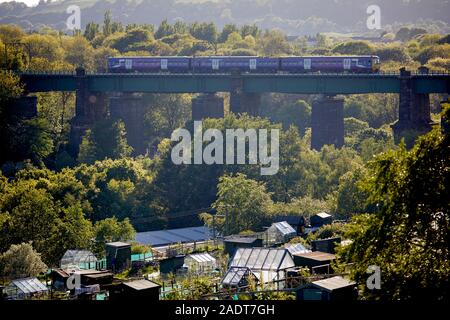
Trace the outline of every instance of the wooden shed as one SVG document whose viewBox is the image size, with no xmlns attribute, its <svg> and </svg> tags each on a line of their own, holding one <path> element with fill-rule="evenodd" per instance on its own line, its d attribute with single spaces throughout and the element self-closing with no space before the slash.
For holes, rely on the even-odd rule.
<svg viewBox="0 0 450 320">
<path fill-rule="evenodd" d="M 140 280 L 136 280 L 122 283 L 110 290 L 110 300 L 116 301 L 119 300 L 139 300 L 154 301 L 159 300 L 160 290 L 161 286 L 154 282 L 144 279 Z"/>
<path fill-rule="evenodd" d="M 356 300 L 357 296 L 357 292 L 356 283 L 343 278 L 340 276 L 330 278 L 316 281 L 305 285 L 300 288 L 296 293 L 297 300 L 339 301 L 349 301 Z"/>
<path fill-rule="evenodd" d="M 232 236 L 231 236 L 224 238 L 224 252 L 230 256 L 230 257 L 233 256 L 237 249 L 242 248 L 252 248 L 263 247 L 263 239 L 262 239 L 255 237 Z"/>
<path fill-rule="evenodd" d="M 323 212 L 319 213 L 318 213 L 310 217 L 310 223 L 312 227 L 320 227 L 324 225 L 331 224 L 333 220 L 332 216 L 330 214 Z"/>
<path fill-rule="evenodd" d="M 121 242 L 106 243 L 106 254 L 107 268 L 115 272 L 120 272 L 127 268 L 131 267 L 131 244 Z"/>
<path fill-rule="evenodd" d="M 330 267 L 331 262 L 335 260 L 335 255 L 328 253 L 316 251 L 316 252 L 301 253 L 297 253 L 293 255 L 295 266 L 300 267 L 307 267 L 314 273 L 332 273 L 331 265 Z"/>
</svg>

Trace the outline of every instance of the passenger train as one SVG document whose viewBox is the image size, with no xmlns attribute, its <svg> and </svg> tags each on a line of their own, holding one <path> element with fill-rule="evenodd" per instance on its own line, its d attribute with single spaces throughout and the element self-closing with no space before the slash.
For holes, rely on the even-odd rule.
<svg viewBox="0 0 450 320">
<path fill-rule="evenodd" d="M 197 73 L 205 74 L 210 73 L 260 73 L 264 74 L 287 73 L 377 73 L 380 71 L 380 58 L 377 56 L 315 56 L 277 57 L 235 56 L 216 56 L 194 57 L 170 56 L 172 57 L 112 57 L 108 59 L 108 70 L 112 73 Z"/>
</svg>

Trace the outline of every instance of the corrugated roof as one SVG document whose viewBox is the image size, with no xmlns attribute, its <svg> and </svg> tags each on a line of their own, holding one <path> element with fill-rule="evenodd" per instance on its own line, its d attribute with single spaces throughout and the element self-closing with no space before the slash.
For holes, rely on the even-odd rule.
<svg viewBox="0 0 450 320">
<path fill-rule="evenodd" d="M 217 260 L 209 254 L 207 253 L 202 253 L 200 254 L 192 254 L 187 257 L 187 258 L 191 258 L 196 261 L 200 263 L 209 262 L 214 262 Z"/>
<path fill-rule="evenodd" d="M 22 293 L 26 294 L 30 294 L 35 293 L 44 292 L 48 291 L 47 287 L 41 282 L 36 278 L 25 278 L 21 279 L 13 280 L 11 284 L 19 289 Z"/>
<path fill-rule="evenodd" d="M 196 227 L 175 229 L 154 231 L 145 232 L 141 232 L 136 234 L 136 241 L 142 244 L 150 245 L 155 247 L 162 246 L 179 243 L 185 243 L 203 241 L 210 239 L 212 233 L 210 229 L 205 226 L 200 227 Z"/>
<path fill-rule="evenodd" d="M 236 252 L 231 262 L 230 263 L 230 267 L 236 267 L 241 268 L 245 267 L 254 270 L 281 270 L 296 266 L 295 265 L 294 262 L 286 249 L 279 249 L 257 248 L 239 248 Z"/>
<path fill-rule="evenodd" d="M 312 282 L 312 284 L 323 289 L 330 291 L 341 288 L 343 288 L 356 285 L 356 283 L 343 278 L 340 276 L 337 276 L 330 278 L 316 281 Z"/>
</svg>

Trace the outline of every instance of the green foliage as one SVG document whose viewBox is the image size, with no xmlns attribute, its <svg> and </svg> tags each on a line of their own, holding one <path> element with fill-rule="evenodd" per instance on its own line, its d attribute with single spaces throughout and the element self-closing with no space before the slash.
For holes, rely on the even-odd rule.
<svg viewBox="0 0 450 320">
<path fill-rule="evenodd" d="M 448 214 L 450 204 L 447 190 L 450 164 L 449 143 L 449 135 L 443 135 L 438 129 L 434 130 L 419 140 L 411 151 L 407 151 L 403 145 L 399 150 L 386 153 L 378 157 L 371 165 L 371 171 L 365 183 L 365 190 L 371 203 L 376 203 L 378 208 L 375 214 L 355 217 L 352 224 L 347 227 L 346 236 L 353 240 L 352 244 L 343 248 L 340 254 L 342 261 L 354 263 L 352 270 L 352 277 L 362 285 L 367 277 L 366 270 L 369 265 L 376 265 L 381 268 L 382 276 L 381 290 L 369 291 L 365 286 L 361 288 L 365 298 L 387 300 L 434 299 L 432 300 L 448 299 L 448 294 L 450 266 L 448 241 L 450 220 Z M 450 110 L 445 109 L 446 115 Z"/>
<path fill-rule="evenodd" d="M 344 235 L 345 229 L 345 225 L 341 223 L 334 223 L 329 225 L 325 225 L 319 228 L 316 232 L 308 234 L 307 239 L 306 238 L 307 243 L 311 243 L 311 241 L 336 237 L 341 237 Z"/>
<path fill-rule="evenodd" d="M 295 125 L 303 136 L 307 128 L 311 126 L 311 115 L 312 111 L 311 107 L 308 103 L 303 100 L 299 100 L 294 104 L 288 104 L 283 106 L 277 110 L 275 114 L 271 116 L 272 121 L 277 122 L 281 122 L 283 125 L 283 127 L 286 131 L 291 125 Z"/>
<path fill-rule="evenodd" d="M 96 160 L 113 159 L 117 159 L 127 157 L 131 155 L 133 149 L 127 144 L 125 126 L 121 120 L 115 121 L 108 119 L 107 120 L 99 121 L 94 125 L 92 129 L 87 130 L 81 144 L 78 159 L 79 163 L 84 163 L 93 164 Z"/>
<path fill-rule="evenodd" d="M 403 27 L 399 29 L 396 34 L 396 40 L 402 41 L 404 42 L 412 39 L 420 35 L 426 34 L 428 32 L 424 29 L 420 28 L 413 28 Z"/>
<path fill-rule="evenodd" d="M 56 174 L 44 169 L 29 168 L 21 171 L 16 175 L 15 179 L 5 185 L 0 202 L 0 212 L 4 219 L 1 226 L 0 251 L 4 251 L 12 244 L 32 241 L 35 249 L 42 254 L 43 260 L 50 265 L 55 265 L 67 249 L 80 248 L 87 248 L 90 244 L 90 240 L 92 236 L 91 224 L 85 218 L 83 212 L 89 210 L 88 204 L 82 201 L 83 193 L 81 184 L 72 178 L 65 172 Z"/>
<path fill-rule="evenodd" d="M 334 54 L 335 53 L 346 55 L 369 55 L 373 54 L 373 48 L 368 42 L 360 41 L 350 41 L 352 42 L 348 42 L 342 43 L 336 46 L 333 50 Z"/>
<path fill-rule="evenodd" d="M 245 230 L 256 230 L 261 228 L 262 224 L 272 202 L 268 193 L 264 185 L 248 178 L 242 174 L 238 174 L 235 176 L 224 176 L 219 179 L 218 192 L 218 197 L 212 207 L 217 210 L 217 214 L 225 217 L 222 234 L 226 235 L 235 234 Z"/>
<path fill-rule="evenodd" d="M 395 45 L 387 45 L 376 48 L 376 50 L 374 50 L 374 54 L 380 57 L 381 62 L 393 61 L 401 63 L 405 63 L 410 62 L 411 58 L 408 53 L 404 47 L 405 46 Z"/>
<path fill-rule="evenodd" d="M 0 273 L 3 277 L 7 277 L 8 279 L 13 280 L 20 278 L 35 277 L 47 270 L 47 266 L 42 262 L 40 254 L 34 250 L 31 243 L 23 243 L 18 245 L 13 245 L 3 254 L 0 253 Z"/>
<path fill-rule="evenodd" d="M 367 207 L 367 194 L 363 191 L 359 185 L 360 181 L 367 175 L 366 171 L 364 167 L 360 167 L 354 171 L 349 171 L 340 178 L 337 192 L 336 203 L 336 219 L 347 220 L 352 216 L 359 213 L 368 212 Z"/>
<path fill-rule="evenodd" d="M 125 242 L 134 239 L 136 233 L 128 218 L 126 218 L 122 221 L 118 221 L 116 217 L 112 217 L 96 222 L 94 226 L 95 238 L 95 251 L 99 256 L 103 256 L 104 252 L 105 244 L 111 242 L 115 242 L 120 241 Z"/>
</svg>

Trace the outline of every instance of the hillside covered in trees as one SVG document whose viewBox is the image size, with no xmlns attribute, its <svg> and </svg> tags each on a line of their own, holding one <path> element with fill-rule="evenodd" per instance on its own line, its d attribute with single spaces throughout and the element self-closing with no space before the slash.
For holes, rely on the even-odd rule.
<svg viewBox="0 0 450 320">
<path fill-rule="evenodd" d="M 90 21 L 101 22 L 105 10 L 111 10 L 114 18 L 124 24 L 141 23 L 159 24 L 166 17 L 170 23 L 181 21 L 189 23 L 210 21 L 213 17 L 216 24 L 221 28 L 227 24 L 255 24 L 264 29 L 269 28 L 278 28 L 290 35 L 298 36 L 302 35 L 314 35 L 321 32 L 332 32 L 349 33 L 353 32 L 366 33 L 367 7 L 375 3 L 360 0 L 339 1 L 331 0 L 207 0 L 79 0 L 49 1 L 42 0 L 37 7 L 29 8 L 21 3 L 6 3 L 0 4 L 0 23 L 7 24 L 18 24 L 27 30 L 36 29 L 47 26 L 62 30 L 66 28 L 65 23 L 67 19 L 66 9 L 71 5 L 77 5 L 81 8 L 82 28 Z M 396 30 L 399 25 L 414 24 L 427 28 L 431 32 L 449 33 L 449 22 L 448 14 L 450 5 L 446 0 L 421 1 L 382 0 L 375 2 L 381 7 L 383 29 L 389 32 Z"/>
<path fill-rule="evenodd" d="M 443 289 L 448 283 L 448 194 L 449 162 L 448 135 L 437 126 L 432 132 L 418 140 L 411 150 L 394 142 L 391 126 L 398 118 L 398 96 L 390 94 L 349 95 L 344 97 L 345 145 L 340 149 L 326 145 L 320 150 L 311 150 L 311 108 L 316 96 L 269 94 L 263 96 L 260 116 L 236 115 L 227 112 L 223 119 L 206 119 L 202 127 L 223 130 L 230 128 L 280 129 L 280 170 L 276 176 L 260 176 L 258 166 L 245 165 L 209 166 L 174 165 L 170 156 L 173 144 L 169 139 L 172 132 L 179 127 L 192 128 L 191 102 L 194 95 L 144 94 L 145 108 L 143 139 L 148 147 L 157 150 L 154 155 L 133 157 L 124 123 L 107 118 L 94 124 L 85 134 L 77 157 L 72 157 L 67 149 L 71 121 L 75 112 L 75 93 L 38 93 L 38 117 L 24 120 L 16 116 L 8 107 L 25 90 L 13 71 L 72 71 L 79 65 L 92 72 L 105 72 L 107 58 L 111 56 L 188 55 L 256 55 L 277 56 L 311 54 L 322 55 L 357 54 L 375 54 L 381 57 L 383 71 L 398 71 L 401 66 L 414 71 L 423 64 L 437 71 L 450 71 L 450 37 L 418 26 L 400 27 L 384 35 L 385 42 L 345 41 L 319 33 L 312 44 L 304 36 L 290 42 L 285 33 L 275 30 L 264 30 L 253 24 L 227 24 L 222 27 L 210 22 L 174 23 L 169 19 L 153 25 L 148 19 L 141 23 L 124 23 L 109 11 L 102 11 L 102 21 L 88 23 L 84 29 L 68 35 L 48 27 L 32 33 L 13 25 L 0 25 L 0 47 L 8 46 L 0 75 L 0 252 L 9 258 L 19 249 L 13 245 L 30 242 L 47 265 L 55 265 L 67 248 L 90 249 L 102 254 L 102 245 L 107 241 L 126 241 L 134 238 L 134 232 L 211 223 L 211 211 L 223 212 L 227 208 L 232 228 L 225 229 L 225 220 L 214 221 L 221 234 L 262 231 L 274 215 L 301 215 L 307 218 L 318 212 L 330 212 L 335 219 L 351 222 L 343 230 L 354 243 L 341 253 L 343 261 L 356 264 L 352 277 L 361 279 L 369 262 L 387 267 L 391 278 L 405 280 L 409 286 L 401 287 L 402 281 L 387 281 L 389 298 L 407 299 L 424 293 L 437 283 Z M 442 96 L 431 96 L 433 120 L 440 122 Z M 197 212 L 192 218 L 172 219 L 173 214 L 190 211 Z M 424 281 L 421 276 L 432 262 L 435 266 Z M 441 298 L 446 294 L 444 290 L 437 290 L 434 297 Z M 404 253 L 417 252 L 415 259 Z M 424 2 L 408 2 L 420 7 Z M 136 1 L 136 6 L 151 3 Z M 30 251 L 26 244 L 21 250 Z M 163 1 L 161 7 L 171 3 Z"/>
</svg>

